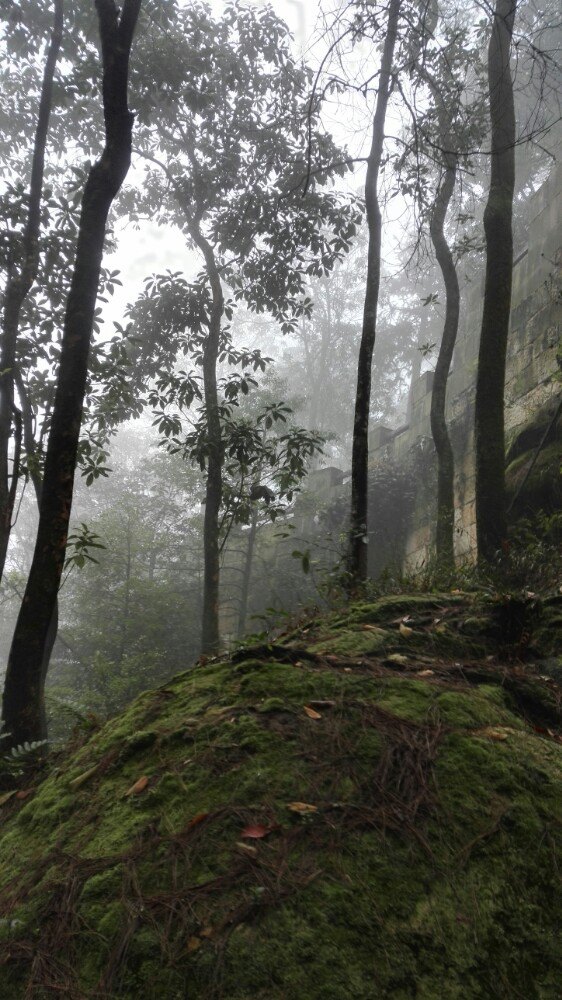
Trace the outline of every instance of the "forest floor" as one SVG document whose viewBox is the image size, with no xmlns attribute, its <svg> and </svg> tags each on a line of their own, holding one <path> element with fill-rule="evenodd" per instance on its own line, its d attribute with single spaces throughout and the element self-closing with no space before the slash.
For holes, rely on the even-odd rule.
<svg viewBox="0 0 562 1000">
<path fill-rule="evenodd" d="M 469 1000 L 473 999 L 560 1000 L 562 901 L 560 878 L 562 835 L 562 594 L 517 599 L 455 593 L 392 596 L 356 604 L 306 622 L 274 640 L 239 649 L 230 659 L 204 662 L 138 698 L 123 714 L 47 758 L 42 774 L 5 775 L 0 784 L 0 996 L 15 1000 L 48 998 L 274 1000 Z"/>
</svg>

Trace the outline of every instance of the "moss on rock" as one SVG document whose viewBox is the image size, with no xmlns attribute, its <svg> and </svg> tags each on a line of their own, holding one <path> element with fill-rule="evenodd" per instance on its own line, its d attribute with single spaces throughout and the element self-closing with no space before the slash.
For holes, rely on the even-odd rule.
<svg viewBox="0 0 562 1000">
<path fill-rule="evenodd" d="M 0 995 L 13 998 L 58 996 L 158 1000 L 189 997 L 237 1000 L 385 1000 L 468 1000 L 487 997 L 553 1000 L 559 996 L 562 963 L 557 934 L 562 921 L 561 893 L 553 880 L 562 841 L 562 748 L 554 714 L 559 688 L 540 668 L 494 657 L 497 623 L 492 608 L 473 597 L 441 594 L 360 604 L 318 621 L 262 652 L 197 667 L 146 694 L 74 752 L 61 756 L 28 800 L 9 799 L 0 809 Z M 540 630 L 557 602 L 548 603 L 533 641 L 542 656 Z"/>
</svg>

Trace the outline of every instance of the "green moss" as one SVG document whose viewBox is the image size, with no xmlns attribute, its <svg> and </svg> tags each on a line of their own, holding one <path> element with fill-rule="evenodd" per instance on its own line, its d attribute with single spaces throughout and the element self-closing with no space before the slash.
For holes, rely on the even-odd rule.
<svg viewBox="0 0 562 1000">
<path fill-rule="evenodd" d="M 260 713 L 265 714 L 272 712 L 287 710 L 287 704 L 280 697 L 270 697 L 272 698 L 267 698 L 256 706 L 256 710 Z"/>
<path fill-rule="evenodd" d="M 331 635 L 328 642 L 330 653 L 343 656 L 356 657 L 374 655 L 382 652 L 392 637 L 391 633 L 380 634 L 372 632 L 347 629 L 341 628 L 335 635 Z M 326 649 L 327 641 L 320 641 L 310 647 L 313 652 L 319 652 Z"/>
<path fill-rule="evenodd" d="M 343 615 L 337 617 L 331 621 L 332 627 L 342 627 L 346 624 L 376 624 L 390 621 L 400 615 L 414 615 L 421 612 L 429 612 L 440 609 L 445 602 L 452 607 L 463 602 L 459 595 L 443 594 L 400 594 L 398 595 L 388 595 L 380 598 L 373 602 L 356 603 Z"/>
<path fill-rule="evenodd" d="M 4 805 L 0 841 L 0 934 L 6 954 L 0 965 L 0 995 L 20 1000 L 29 994 L 30 956 L 57 956 L 57 982 L 87 1000 L 103 994 L 124 1000 L 208 997 L 211 985 L 217 1000 L 415 1000 L 478 1000 L 490 996 L 556 1000 L 562 970 L 557 934 L 562 915 L 552 873 L 560 863 L 562 819 L 562 746 L 532 724 L 542 710 L 552 711 L 553 682 L 482 658 L 473 684 L 474 648 L 459 632 L 458 621 L 477 620 L 473 635 L 493 636 L 490 613 L 476 598 L 428 594 L 416 603 L 408 595 L 350 607 L 349 612 L 317 621 L 303 637 L 291 636 L 295 648 L 305 642 L 328 656 L 283 663 L 270 656 L 199 666 L 138 699 L 121 717 L 111 721 L 40 784 L 33 799 Z M 244 827 L 259 823 L 269 831 L 262 840 L 244 840 Z M 414 635 L 400 635 L 396 618 L 410 614 Z M 143 774 L 150 780 L 143 791 L 127 794 Z M 446 615 L 446 631 L 434 635 L 432 622 Z M 543 626 L 559 613 L 556 602 L 548 604 Z M 419 662 L 434 665 L 426 676 L 413 676 Z M 405 662 L 392 664 L 391 651 L 409 652 Z M 91 770 L 90 776 L 73 790 L 70 781 Z M 382 632 L 363 628 L 373 622 Z"/>
<path fill-rule="evenodd" d="M 468 693 L 447 691 L 438 695 L 435 702 L 441 718 L 447 725 L 457 727 L 471 727 L 500 725 L 514 722 L 513 715 L 505 709 L 505 696 L 501 688 L 495 688 L 488 684 Z"/>
<path fill-rule="evenodd" d="M 382 708 L 399 716 L 419 723 L 426 719 L 436 697 L 436 693 L 434 689 L 422 680 L 417 681 L 405 678 L 397 678 L 391 677 L 381 685 L 377 702 Z"/>
</svg>

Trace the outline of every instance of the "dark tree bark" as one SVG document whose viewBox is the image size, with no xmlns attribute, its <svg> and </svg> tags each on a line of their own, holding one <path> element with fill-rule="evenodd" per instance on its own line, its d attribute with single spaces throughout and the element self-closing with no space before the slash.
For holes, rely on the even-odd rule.
<svg viewBox="0 0 562 1000">
<path fill-rule="evenodd" d="M 83 194 L 75 263 L 66 310 L 56 393 L 46 457 L 37 539 L 31 568 L 15 631 L 7 669 L 3 702 L 3 718 L 13 744 L 44 738 L 44 656 L 64 563 L 82 411 L 86 386 L 89 352 L 102 258 L 107 218 L 111 204 L 129 170 L 133 118 L 127 103 L 129 56 L 142 0 L 125 0 L 120 14 L 113 0 L 96 0 L 100 32 L 103 74 L 103 103 L 105 126 L 105 145 L 102 155 L 90 171 Z"/>
<path fill-rule="evenodd" d="M 222 434 L 220 421 L 217 384 L 217 366 L 224 301 L 220 277 L 210 245 L 201 237 L 200 245 L 203 250 L 212 289 L 212 306 L 208 334 L 203 353 L 203 379 L 208 441 L 208 456 L 205 501 L 204 528 L 204 570 L 201 649 L 204 654 L 217 653 L 220 645 L 219 618 L 220 552 L 219 539 L 220 509 L 222 498 Z"/>
<path fill-rule="evenodd" d="M 381 266 L 382 217 L 378 196 L 378 181 L 383 149 L 386 113 L 392 85 L 392 65 L 398 30 L 398 21 L 401 5 L 400 0 L 390 0 L 387 27 L 382 57 L 372 134 L 372 142 L 368 161 L 365 192 L 366 208 L 369 237 L 366 287 L 362 331 L 359 354 L 352 452 L 351 502 L 348 566 L 350 590 L 366 580 L 368 559 L 367 509 L 368 505 L 368 436 L 372 375 L 372 361 L 375 342 Z"/>
<path fill-rule="evenodd" d="M 223 452 L 217 381 L 217 369 L 222 319 L 224 311 L 224 298 L 219 270 L 212 245 L 201 232 L 198 210 L 193 212 L 178 186 L 174 185 L 177 200 L 184 214 L 190 236 L 203 255 L 211 289 L 212 300 L 208 331 L 203 350 L 203 389 L 207 428 L 207 441 L 208 447 L 203 538 L 204 565 L 201 652 L 205 654 L 215 654 L 220 648 L 219 610 L 220 588 L 220 510 L 222 499 L 222 484 Z M 194 171 L 196 165 L 192 157 Z"/>
<path fill-rule="evenodd" d="M 511 44 L 517 0 L 496 0 L 488 54 L 488 75 L 491 130 L 491 182 L 484 218 L 486 245 L 486 265 L 484 303 L 476 385 L 475 431 L 476 435 L 476 519 L 478 558 L 481 563 L 492 562 L 505 543 L 507 528 L 505 489 L 504 391 L 507 344 L 510 314 L 513 259 L 512 214 L 515 168 L 515 118 L 513 88 L 510 65 Z"/>
<path fill-rule="evenodd" d="M 36 278 L 38 266 L 38 251 L 45 154 L 52 103 L 54 75 L 63 35 L 63 0 L 54 0 L 54 22 L 45 61 L 32 159 L 28 209 L 20 261 L 12 262 L 5 290 L 0 350 L 0 581 L 5 566 L 19 475 L 17 456 L 18 439 L 21 444 L 21 432 L 18 438 L 18 412 L 14 402 L 14 384 L 17 360 L 17 347 L 21 310 L 27 296 Z M 9 455 L 10 445 L 13 435 L 15 439 L 16 453 L 13 458 L 11 476 L 9 469 Z"/>
<path fill-rule="evenodd" d="M 460 303 L 459 283 L 453 256 L 444 233 L 444 224 L 449 204 L 454 191 L 456 176 L 456 156 L 449 154 L 446 160 L 445 171 L 437 193 L 430 221 L 430 234 L 442 275 L 445 288 L 446 306 L 444 327 L 433 380 L 430 418 L 432 434 L 437 454 L 438 472 L 436 537 L 436 557 L 438 565 L 444 569 L 451 568 L 454 564 L 454 457 L 447 426 L 445 414 L 447 383 L 458 330 Z"/>
<path fill-rule="evenodd" d="M 131 520 L 130 515 L 127 517 L 126 540 L 125 578 L 124 585 L 125 585 L 123 607 L 121 616 L 120 637 L 119 649 L 116 661 L 116 666 L 120 668 L 126 653 L 129 642 L 129 623 L 131 596 L 132 564 L 132 549 L 131 526 Z"/>
<path fill-rule="evenodd" d="M 242 575 L 240 604 L 237 633 L 239 640 L 244 637 L 246 630 L 246 624 L 248 608 L 249 591 L 252 573 L 254 552 L 258 526 L 258 511 L 257 506 L 252 513 L 249 531 Z"/>
<path fill-rule="evenodd" d="M 28 462 L 29 476 L 32 482 L 38 507 L 40 511 L 43 485 L 38 462 L 38 449 L 33 428 L 33 412 L 30 400 L 20 372 L 16 369 L 15 382 L 20 401 L 22 419 L 23 441 Z M 47 632 L 43 653 L 41 669 L 41 690 L 44 690 L 49 664 L 58 634 L 59 611 L 57 597 Z M 43 732 L 47 734 L 47 720 L 45 702 L 43 697 L 41 707 L 41 727 Z"/>
<path fill-rule="evenodd" d="M 203 349 L 203 391 L 207 428 L 208 453 L 207 458 L 203 543 L 204 563 L 201 650 L 203 654 L 217 653 L 220 647 L 219 606 L 220 596 L 220 509 L 222 500 L 223 466 L 223 450 L 217 382 L 217 369 L 224 301 L 220 272 L 213 247 L 201 230 L 201 220 L 204 210 L 195 203 L 191 204 L 186 198 L 181 187 L 163 163 L 150 156 L 146 156 L 162 168 L 168 178 L 178 204 L 184 216 L 187 230 L 193 242 L 202 253 L 211 290 L 211 308 L 207 335 Z M 186 150 L 196 177 L 197 164 L 194 156 L 190 150 Z"/>
</svg>

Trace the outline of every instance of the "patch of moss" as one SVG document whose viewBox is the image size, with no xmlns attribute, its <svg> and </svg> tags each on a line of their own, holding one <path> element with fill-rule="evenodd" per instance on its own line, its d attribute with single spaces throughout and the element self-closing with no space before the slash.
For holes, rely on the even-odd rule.
<svg viewBox="0 0 562 1000">
<path fill-rule="evenodd" d="M 355 603 L 345 614 L 335 619 L 331 624 L 336 627 L 340 627 L 346 623 L 351 624 L 376 624 L 391 621 L 400 615 L 414 615 L 420 612 L 429 612 L 436 611 L 442 608 L 444 604 L 451 606 L 460 605 L 464 599 L 458 595 L 435 593 L 437 594 L 410 594 L 388 595 L 380 598 L 373 602 Z"/>
<path fill-rule="evenodd" d="M 528 720 L 529 705 L 551 707 L 552 684 L 508 664 L 474 663 L 474 649 L 459 632 L 457 621 L 477 617 L 476 636 L 493 636 L 491 611 L 471 597 L 426 594 L 418 603 L 405 595 L 355 607 L 319 622 L 291 643 L 325 652 L 285 663 L 269 654 L 199 666 L 140 698 L 47 776 L 30 800 L 4 804 L 0 840 L 0 995 L 16 999 L 40 995 L 54 979 L 66 995 L 152 1000 L 215 997 L 219 1000 L 434 1000 L 478 1000 L 489 996 L 557 1000 L 562 967 L 557 935 L 562 913 L 552 874 L 560 860 L 562 833 L 562 745 Z M 450 610 L 444 640 L 435 636 L 431 624 L 444 605 Z M 395 618 L 410 614 L 414 635 L 400 635 Z M 262 839 L 245 838 L 245 828 L 257 824 L 265 829 Z M 388 658 L 392 650 L 409 650 L 405 665 Z M 426 675 L 413 673 L 420 658 Z M 374 622 L 383 634 L 362 627 Z"/>
<path fill-rule="evenodd" d="M 370 656 L 380 654 L 392 641 L 392 633 L 388 631 L 379 633 L 348 628 L 342 628 L 337 630 L 335 634 L 330 634 L 328 642 L 322 640 L 310 646 L 312 652 L 324 652 L 328 645 L 330 654 L 352 657 Z"/>
</svg>

